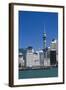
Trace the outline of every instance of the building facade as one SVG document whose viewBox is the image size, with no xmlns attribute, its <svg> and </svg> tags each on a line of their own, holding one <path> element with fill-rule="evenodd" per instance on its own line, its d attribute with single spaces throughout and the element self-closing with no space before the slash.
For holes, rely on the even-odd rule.
<svg viewBox="0 0 66 90">
<path fill-rule="evenodd" d="M 31 67 L 36 67 L 40 66 L 39 57 L 39 53 L 35 52 L 34 51 L 32 47 L 30 47 L 27 49 L 26 58 L 26 67 L 28 67 L 33 68 Z"/>
<path fill-rule="evenodd" d="M 23 54 L 21 53 L 19 53 L 19 66 L 20 68 L 24 67 L 25 63 L 24 59 L 23 58 Z"/>
<path fill-rule="evenodd" d="M 58 46 L 57 40 L 53 39 L 50 46 L 51 47 L 50 50 L 50 61 L 51 65 L 56 65 L 57 64 L 58 56 L 58 50 L 57 46 Z"/>
</svg>

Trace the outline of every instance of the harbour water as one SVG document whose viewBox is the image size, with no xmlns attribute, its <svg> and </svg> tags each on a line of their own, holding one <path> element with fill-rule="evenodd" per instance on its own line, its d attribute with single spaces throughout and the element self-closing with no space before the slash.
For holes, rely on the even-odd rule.
<svg viewBox="0 0 66 90">
<path fill-rule="evenodd" d="M 19 79 L 23 79 L 34 78 L 43 78 L 54 77 L 58 77 L 58 67 L 51 67 L 53 68 L 41 69 L 33 69 L 23 70 L 19 70 Z"/>
</svg>

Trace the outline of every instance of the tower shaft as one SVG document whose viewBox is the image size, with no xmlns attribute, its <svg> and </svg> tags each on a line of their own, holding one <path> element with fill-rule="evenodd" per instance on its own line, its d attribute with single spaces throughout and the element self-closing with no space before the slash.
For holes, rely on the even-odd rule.
<svg viewBox="0 0 66 90">
<path fill-rule="evenodd" d="M 43 58 L 44 56 L 43 62 L 43 66 L 45 66 L 46 59 L 47 57 L 46 46 L 46 33 L 44 31 L 43 36 Z"/>
<path fill-rule="evenodd" d="M 43 36 L 43 49 L 46 49 L 46 33 L 44 31 Z"/>
</svg>

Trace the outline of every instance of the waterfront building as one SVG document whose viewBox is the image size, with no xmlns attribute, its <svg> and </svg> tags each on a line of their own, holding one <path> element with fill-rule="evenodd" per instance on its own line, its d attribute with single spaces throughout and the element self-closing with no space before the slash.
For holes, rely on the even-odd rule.
<svg viewBox="0 0 66 90">
<path fill-rule="evenodd" d="M 57 42 L 57 40 L 53 39 L 52 40 L 50 46 L 51 50 L 56 50 Z"/>
<path fill-rule="evenodd" d="M 56 40 L 56 60 L 58 64 L 58 40 Z"/>
<path fill-rule="evenodd" d="M 19 67 L 24 67 L 24 64 L 25 62 L 23 58 L 23 54 L 21 53 L 19 53 Z"/>
<path fill-rule="evenodd" d="M 28 47 L 27 49 L 26 58 L 26 67 L 30 67 L 30 69 L 33 65 L 33 48 L 32 47 Z"/>
<path fill-rule="evenodd" d="M 39 53 L 39 57 L 40 63 L 40 67 L 44 66 L 44 55 L 43 50 L 40 50 Z"/>
<path fill-rule="evenodd" d="M 47 66 L 50 66 L 50 47 L 48 47 L 47 50 Z"/>
<path fill-rule="evenodd" d="M 38 50 L 37 52 L 34 52 L 33 55 L 33 67 L 39 67 L 40 65 L 39 54 Z"/>
<path fill-rule="evenodd" d="M 31 67 L 36 67 L 40 66 L 39 57 L 39 53 L 33 51 L 35 50 L 31 47 L 29 47 L 27 48 L 26 59 L 26 67 L 28 67 L 33 68 Z"/>
<path fill-rule="evenodd" d="M 39 57 L 39 52 L 37 51 L 36 53 L 32 47 L 28 47 L 27 49 L 26 58 L 26 67 L 30 67 L 31 68 L 40 66 Z"/>
<path fill-rule="evenodd" d="M 47 52 L 47 58 L 50 58 L 50 47 L 48 47 Z"/>
<path fill-rule="evenodd" d="M 33 53 L 34 51 L 34 50 L 30 45 L 27 49 L 27 53 Z"/>
<path fill-rule="evenodd" d="M 50 46 L 51 47 L 50 52 L 50 61 L 51 65 L 56 65 L 56 46 L 57 44 L 55 39 L 53 39 Z"/>
</svg>

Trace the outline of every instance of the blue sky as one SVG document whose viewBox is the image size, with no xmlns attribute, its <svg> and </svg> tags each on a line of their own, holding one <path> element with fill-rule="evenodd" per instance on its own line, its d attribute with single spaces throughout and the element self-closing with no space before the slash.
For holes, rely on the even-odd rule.
<svg viewBox="0 0 66 90">
<path fill-rule="evenodd" d="M 42 39 L 43 32 L 45 31 L 47 36 L 46 37 L 47 42 L 47 46 L 50 46 L 51 41 L 53 38 L 58 39 L 58 13 L 46 12 L 39 12 L 25 11 L 19 11 L 19 48 L 28 48 L 26 47 L 31 46 L 36 50 L 38 50 L 43 48 L 43 37 Z M 44 30 L 44 26 L 45 26 L 45 30 Z"/>
</svg>

